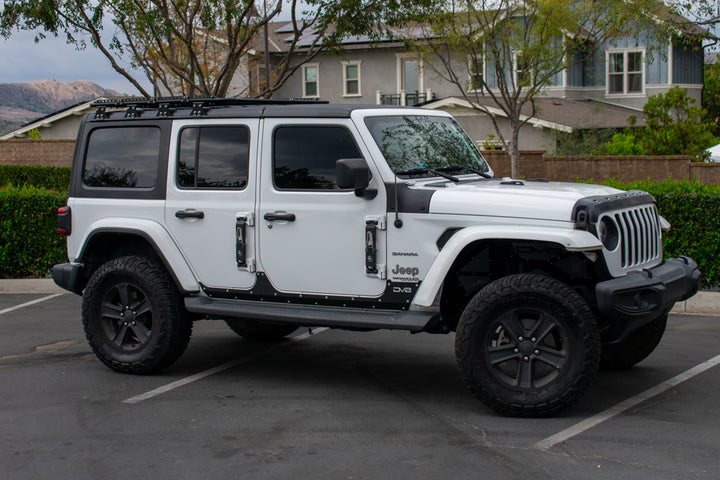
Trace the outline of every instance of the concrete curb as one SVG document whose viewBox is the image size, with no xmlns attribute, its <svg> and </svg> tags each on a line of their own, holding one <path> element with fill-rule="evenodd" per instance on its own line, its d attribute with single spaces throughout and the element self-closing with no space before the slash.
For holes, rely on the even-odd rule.
<svg viewBox="0 0 720 480">
<path fill-rule="evenodd" d="M 705 292 L 701 291 L 689 299 L 683 302 L 678 302 L 671 311 L 671 313 L 690 313 L 701 314 L 720 315 L 720 292 Z"/>
<path fill-rule="evenodd" d="M 69 293 L 56 285 L 52 279 L 0 279 L 0 293 L 19 294 L 42 294 Z M 690 313 L 699 314 L 720 315 L 720 292 L 700 292 L 686 301 L 678 302 L 670 313 Z"/>
<path fill-rule="evenodd" d="M 52 279 L 0 279 L 0 293 L 23 294 L 42 294 L 65 293 L 69 293 L 56 285 Z"/>
</svg>

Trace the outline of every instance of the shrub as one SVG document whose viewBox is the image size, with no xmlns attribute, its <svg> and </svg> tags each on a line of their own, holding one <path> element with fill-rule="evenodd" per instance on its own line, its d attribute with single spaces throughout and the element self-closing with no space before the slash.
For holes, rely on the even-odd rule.
<svg viewBox="0 0 720 480">
<path fill-rule="evenodd" d="M 623 156 L 643 155 L 646 153 L 641 144 L 639 144 L 632 132 L 628 128 L 627 132 L 614 134 L 611 141 L 606 143 L 598 148 L 594 153 L 600 155 Z"/>
<path fill-rule="evenodd" d="M 666 259 L 683 255 L 693 258 L 698 264 L 703 276 L 703 287 L 720 286 L 720 186 L 695 182 L 666 180 L 662 182 L 650 182 L 644 181 L 625 183 L 612 179 L 602 183 L 623 190 L 635 189 L 647 191 L 657 199 L 659 213 L 671 223 L 672 228 L 664 237 L 664 254 Z"/>
<path fill-rule="evenodd" d="M 8 186 L 21 187 L 26 185 L 59 192 L 67 192 L 70 180 L 70 175 L 71 169 L 66 167 L 27 166 L 21 165 L 0 165 L 0 188 Z"/>
<path fill-rule="evenodd" d="M 65 238 L 57 233 L 57 208 L 65 204 L 66 194 L 44 190 L 31 186 L 25 186 L 20 188 L 12 187 L 0 188 L 0 277 L 46 276 L 54 264 L 67 261 Z"/>
</svg>

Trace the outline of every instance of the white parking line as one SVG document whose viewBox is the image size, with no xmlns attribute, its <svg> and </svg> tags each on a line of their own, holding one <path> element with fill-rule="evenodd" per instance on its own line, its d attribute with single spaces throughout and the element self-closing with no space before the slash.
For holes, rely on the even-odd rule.
<svg viewBox="0 0 720 480">
<path fill-rule="evenodd" d="M 556 444 L 563 442 L 584 432 L 636 406 L 641 403 L 658 395 L 720 364 L 720 354 L 668 380 L 646 390 L 596 415 L 574 425 L 558 433 L 544 439 L 534 445 L 534 448 L 545 450 L 552 448 Z"/>
<path fill-rule="evenodd" d="M 135 404 L 160 395 L 180 387 L 194 382 L 252 360 L 258 354 L 230 361 L 220 365 L 188 377 L 176 381 L 127 399 L 122 402 L 128 404 Z M 328 328 L 317 328 L 309 332 L 289 338 L 289 342 L 297 342 L 302 341 L 312 336 L 328 330 Z M 258 353 L 267 353 L 268 349 Z"/>
<path fill-rule="evenodd" d="M 46 301 L 64 294 L 62 293 L 56 293 L 51 295 L 37 299 L 21 304 L 1 310 L 0 311 L 0 315 L 7 313 L 29 306 Z"/>
</svg>

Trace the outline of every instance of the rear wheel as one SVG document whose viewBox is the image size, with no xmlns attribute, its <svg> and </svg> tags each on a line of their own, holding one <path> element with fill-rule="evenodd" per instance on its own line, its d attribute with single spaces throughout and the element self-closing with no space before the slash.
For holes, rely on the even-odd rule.
<svg viewBox="0 0 720 480">
<path fill-rule="evenodd" d="M 600 339 L 594 315 L 584 300 L 573 290 L 557 280 L 540 275 L 523 274 L 509 276 L 492 282 L 475 295 L 464 311 L 459 323 L 456 338 L 456 354 L 461 375 L 468 388 L 483 402 L 503 414 L 511 416 L 535 417 L 552 415 L 574 403 L 590 386 L 596 375 L 600 357 Z"/>
<path fill-rule="evenodd" d="M 225 319 L 227 325 L 237 334 L 250 340 L 261 341 L 275 341 L 280 340 L 297 330 L 298 325 L 285 324 L 265 323 L 257 321 L 238 319 Z"/>
<path fill-rule="evenodd" d="M 602 350 L 600 368 L 604 370 L 623 370 L 631 367 L 642 361 L 651 354 L 661 341 L 667 324 L 667 315 L 663 315 L 635 331 L 622 341 L 602 346 Z"/>
<path fill-rule="evenodd" d="M 183 306 L 180 293 L 162 265 L 157 260 L 141 256 L 129 256 L 113 259 L 100 266 L 91 277 L 83 294 L 82 317 L 86 336 L 94 353 L 105 364 L 116 371 L 141 374 L 157 371 L 173 363 L 184 351 L 191 335 L 192 325 Z"/>
</svg>

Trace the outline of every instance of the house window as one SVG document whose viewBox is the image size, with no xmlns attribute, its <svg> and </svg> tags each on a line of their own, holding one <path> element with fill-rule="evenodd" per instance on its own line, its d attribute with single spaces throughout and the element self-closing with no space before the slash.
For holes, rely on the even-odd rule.
<svg viewBox="0 0 720 480">
<path fill-rule="evenodd" d="M 628 51 L 607 52 L 607 82 L 609 94 L 621 94 L 642 93 L 643 89 L 644 59 L 643 51 L 639 50 L 626 50 Z"/>
<path fill-rule="evenodd" d="M 516 53 L 514 56 L 514 64 L 515 84 L 516 88 L 525 87 L 529 87 L 534 84 L 533 73 L 530 64 L 521 53 Z"/>
<path fill-rule="evenodd" d="M 343 96 L 361 96 L 361 70 L 360 61 L 343 61 Z"/>
<path fill-rule="evenodd" d="M 468 91 L 472 92 L 481 93 L 483 92 L 483 76 L 484 62 L 482 56 L 472 55 L 468 57 L 468 71 L 469 75 L 468 82 Z"/>
<path fill-rule="evenodd" d="M 318 80 L 319 68 L 319 64 L 307 64 L 303 66 L 303 97 L 319 97 L 319 84 Z"/>
</svg>

